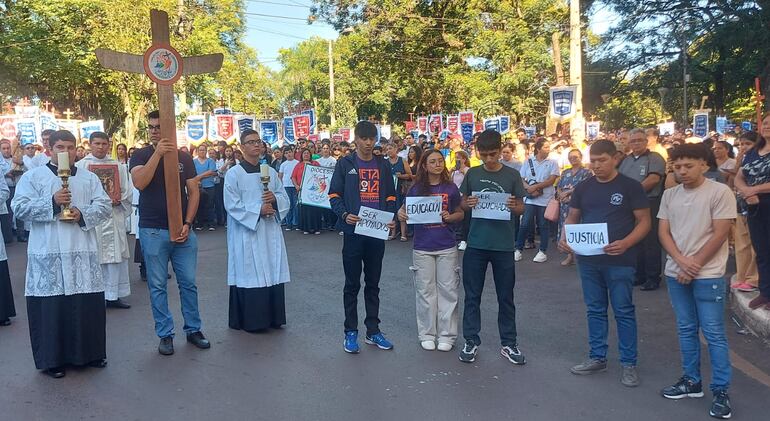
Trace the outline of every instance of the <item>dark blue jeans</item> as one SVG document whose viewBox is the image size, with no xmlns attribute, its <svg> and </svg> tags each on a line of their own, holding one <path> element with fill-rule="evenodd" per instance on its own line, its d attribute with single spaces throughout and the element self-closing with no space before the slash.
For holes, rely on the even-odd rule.
<svg viewBox="0 0 770 421">
<path fill-rule="evenodd" d="M 385 242 L 379 239 L 355 234 L 346 234 L 343 238 L 342 260 L 345 277 L 345 282 L 343 290 L 343 299 L 345 315 L 344 328 L 345 332 L 358 330 L 358 296 L 361 286 L 361 276 L 363 271 L 364 279 L 364 299 L 366 315 L 364 322 L 367 336 L 372 336 L 380 332 L 379 325 L 379 285 L 385 248 Z"/>
<path fill-rule="evenodd" d="M 760 203 L 756 205 L 752 205 L 748 207 L 748 216 L 747 220 L 752 244 L 756 253 L 756 261 L 759 277 L 759 283 L 760 295 L 764 297 L 770 298 L 770 194 L 762 194 L 760 197 Z"/>
<path fill-rule="evenodd" d="M 669 295 L 676 317 L 681 357 L 684 375 L 696 382 L 701 382 L 699 330 L 703 333 L 707 343 L 712 367 L 712 382 L 709 390 L 716 391 L 721 390 L 725 391 L 729 388 L 731 376 L 731 369 L 728 344 L 725 331 L 724 320 L 724 308 L 727 298 L 725 278 L 697 279 L 686 285 L 682 285 L 673 278 L 667 277 Z"/>
<path fill-rule="evenodd" d="M 611 302 L 616 321 L 620 361 L 623 366 L 637 366 L 637 328 L 635 316 L 635 309 L 632 298 L 633 286 L 635 271 L 635 267 L 597 265 L 579 261 L 578 266 L 587 312 L 590 352 L 589 357 L 593 359 L 606 360 L 607 352 L 608 318 L 607 309 Z"/>
<path fill-rule="evenodd" d="M 544 214 L 546 208 L 547 207 L 527 204 L 525 205 L 525 209 L 517 235 L 515 248 L 518 250 L 523 250 L 525 241 L 530 233 L 530 231 L 534 231 L 533 219 L 539 228 L 540 241 L 539 250 L 545 253 L 547 250 L 549 238 L 549 234 L 548 221 L 545 219 Z"/>
<path fill-rule="evenodd" d="M 470 248 L 465 249 L 463 260 L 463 283 L 465 294 L 463 322 L 463 335 L 466 341 L 470 341 L 477 345 L 481 344 L 479 333 L 481 328 L 480 304 L 488 265 L 491 263 L 498 304 L 498 327 L 502 346 L 517 346 L 517 337 L 514 298 L 515 272 L 514 253 Z"/>
<path fill-rule="evenodd" d="M 299 221 L 297 201 L 297 192 L 296 188 L 292 186 L 293 187 L 284 187 L 286 192 L 289 197 L 290 201 L 290 208 L 284 219 L 283 223 L 289 228 L 297 228 L 299 225 Z"/>
</svg>

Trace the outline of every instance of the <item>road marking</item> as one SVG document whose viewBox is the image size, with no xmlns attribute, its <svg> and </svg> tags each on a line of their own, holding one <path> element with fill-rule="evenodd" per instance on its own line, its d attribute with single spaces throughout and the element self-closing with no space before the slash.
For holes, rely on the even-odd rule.
<svg viewBox="0 0 770 421">
<path fill-rule="evenodd" d="M 761 369 L 740 356 L 730 349 L 729 353 L 732 366 L 736 368 L 748 376 L 757 381 L 770 388 L 770 376 Z M 707 346 L 706 342 L 702 335 L 699 335 L 700 342 Z"/>
</svg>

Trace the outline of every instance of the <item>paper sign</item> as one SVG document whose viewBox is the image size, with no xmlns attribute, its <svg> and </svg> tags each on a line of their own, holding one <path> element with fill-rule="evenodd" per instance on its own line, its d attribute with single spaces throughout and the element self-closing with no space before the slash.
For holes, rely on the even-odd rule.
<svg viewBox="0 0 770 421">
<path fill-rule="evenodd" d="M 331 209 L 328 193 L 329 193 L 330 182 L 334 171 L 334 167 L 324 167 L 305 164 L 301 184 L 300 195 L 299 199 L 301 204 L 329 209 Z"/>
<path fill-rule="evenodd" d="M 508 193 L 490 192 L 472 192 L 472 195 L 480 199 L 472 211 L 472 218 L 499 220 L 511 221 L 511 212 L 507 205 L 507 201 L 512 196 Z"/>
<path fill-rule="evenodd" d="M 604 247 L 608 245 L 608 232 L 606 223 L 597 223 L 593 224 L 564 224 L 566 239 L 567 243 L 577 255 L 587 256 L 600 255 L 605 254 Z"/>
<path fill-rule="evenodd" d="M 363 206 L 361 206 L 358 215 L 361 218 L 355 228 L 354 233 L 384 240 L 388 238 L 390 229 L 386 225 L 393 221 L 394 214 L 389 212 L 382 211 Z"/>
<path fill-rule="evenodd" d="M 414 196 L 412 197 L 406 197 L 405 207 L 408 217 L 407 224 L 439 224 L 443 222 L 441 216 L 443 198 L 440 196 Z"/>
</svg>

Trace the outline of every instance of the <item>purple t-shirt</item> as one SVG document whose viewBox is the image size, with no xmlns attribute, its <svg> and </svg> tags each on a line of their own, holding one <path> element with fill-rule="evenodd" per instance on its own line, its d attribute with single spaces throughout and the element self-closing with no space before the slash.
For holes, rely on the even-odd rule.
<svg viewBox="0 0 770 421">
<path fill-rule="evenodd" d="M 414 250 L 425 251 L 437 251 L 449 249 L 456 246 L 455 236 L 455 232 L 451 226 L 445 223 L 439 224 L 418 224 L 414 225 Z M 461 200 L 459 190 L 456 185 L 451 182 L 434 186 L 430 186 L 429 195 L 435 195 L 442 196 L 442 211 L 454 212 L 459 205 Z M 414 186 L 408 191 L 407 196 L 423 196 L 418 191 L 418 186 Z"/>
<path fill-rule="evenodd" d="M 365 161 L 356 156 L 359 178 L 359 184 L 360 200 L 361 206 L 364 206 L 375 209 L 380 209 L 380 171 L 376 159 L 372 159 L 368 161 Z"/>
</svg>

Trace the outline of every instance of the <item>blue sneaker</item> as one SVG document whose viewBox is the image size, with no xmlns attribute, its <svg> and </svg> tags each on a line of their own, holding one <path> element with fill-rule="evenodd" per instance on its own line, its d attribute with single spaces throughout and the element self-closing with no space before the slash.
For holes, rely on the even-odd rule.
<svg viewBox="0 0 770 421">
<path fill-rule="evenodd" d="M 371 336 L 365 336 L 365 343 L 371 345 L 375 345 L 379 348 L 385 350 L 389 350 L 393 349 L 393 344 L 385 338 L 382 333 L 378 333 Z"/>
<path fill-rule="evenodd" d="M 349 331 L 345 333 L 345 338 L 343 343 L 343 347 L 345 352 L 355 354 L 359 353 L 360 349 L 358 343 L 358 331 Z"/>
</svg>

